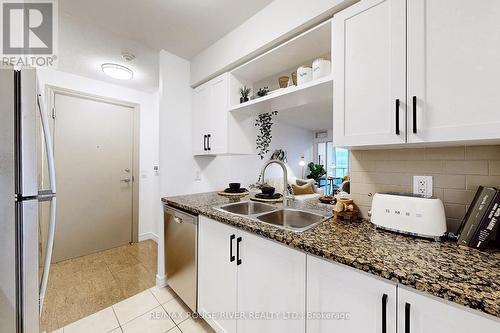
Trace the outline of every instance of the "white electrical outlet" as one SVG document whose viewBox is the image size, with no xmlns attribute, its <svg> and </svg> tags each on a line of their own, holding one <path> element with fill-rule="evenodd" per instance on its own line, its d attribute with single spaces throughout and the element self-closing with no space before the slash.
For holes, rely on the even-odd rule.
<svg viewBox="0 0 500 333">
<path fill-rule="evenodd" d="M 196 170 L 195 175 L 195 181 L 201 181 L 201 170 L 197 169 L 199 170 Z"/>
<path fill-rule="evenodd" d="M 432 195 L 433 184 L 432 176 L 414 176 L 413 179 L 413 193 L 416 194 L 427 196 L 431 197 Z"/>
</svg>

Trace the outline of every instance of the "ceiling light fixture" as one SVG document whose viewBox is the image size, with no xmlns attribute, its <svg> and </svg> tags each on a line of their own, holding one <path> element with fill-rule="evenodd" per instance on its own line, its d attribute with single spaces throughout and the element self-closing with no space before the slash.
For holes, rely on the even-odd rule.
<svg viewBox="0 0 500 333">
<path fill-rule="evenodd" d="M 133 71 L 130 69 L 124 66 L 118 64 L 112 63 L 105 63 L 101 65 L 102 71 L 107 75 L 113 78 L 123 80 L 129 80 L 133 78 Z"/>
</svg>

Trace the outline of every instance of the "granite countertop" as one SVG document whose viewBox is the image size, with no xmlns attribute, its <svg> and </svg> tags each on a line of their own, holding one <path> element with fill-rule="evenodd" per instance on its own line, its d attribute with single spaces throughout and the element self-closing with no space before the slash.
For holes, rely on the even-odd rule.
<svg viewBox="0 0 500 333">
<path fill-rule="evenodd" d="M 477 250 L 458 246 L 450 241 L 438 242 L 376 230 L 370 222 L 336 222 L 330 219 L 307 231 L 300 233 L 285 230 L 244 217 L 234 215 L 216 210 L 214 206 L 236 201 L 223 197 L 212 192 L 182 196 L 163 198 L 163 202 L 190 212 L 202 215 L 236 227 L 283 243 L 289 246 L 323 258 L 347 265 L 450 301 L 500 317 L 500 251 L 481 252 Z M 295 201 L 289 204 L 296 208 L 306 208 L 331 212 L 333 206 L 312 202 L 301 202 Z"/>
</svg>

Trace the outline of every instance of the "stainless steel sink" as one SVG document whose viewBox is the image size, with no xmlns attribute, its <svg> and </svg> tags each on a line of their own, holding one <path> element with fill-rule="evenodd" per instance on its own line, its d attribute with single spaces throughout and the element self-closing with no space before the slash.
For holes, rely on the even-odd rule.
<svg viewBox="0 0 500 333">
<path fill-rule="evenodd" d="M 255 215 L 275 211 L 277 208 L 274 206 L 267 204 L 256 202 L 247 201 L 245 202 L 241 202 L 223 205 L 218 207 L 217 208 L 223 211 L 239 215 Z"/>
<path fill-rule="evenodd" d="M 270 224 L 279 227 L 296 231 L 304 231 L 308 229 L 313 227 L 329 218 L 330 217 L 306 211 L 286 208 L 256 216 L 256 219 L 262 222 Z"/>
</svg>

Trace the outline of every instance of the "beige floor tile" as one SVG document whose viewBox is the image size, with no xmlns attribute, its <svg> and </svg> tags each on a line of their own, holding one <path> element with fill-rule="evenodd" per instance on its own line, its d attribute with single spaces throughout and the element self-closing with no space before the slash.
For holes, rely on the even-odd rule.
<svg viewBox="0 0 500 333">
<path fill-rule="evenodd" d="M 129 253 L 128 249 L 129 245 L 124 246 L 109 250 L 104 252 L 102 255 L 107 265 L 113 274 L 114 273 L 120 271 L 135 265 L 139 263 L 139 262 L 133 255 Z"/>
<path fill-rule="evenodd" d="M 141 265 L 142 264 L 138 263 L 120 271 L 113 273 L 117 284 L 122 291 L 125 297 L 129 297 L 138 293 L 155 285 L 155 276 Z"/>
<path fill-rule="evenodd" d="M 119 327 L 119 324 L 112 308 L 110 307 L 107 308 L 75 322 L 63 328 L 65 333 L 86 333 L 90 332 L 95 333 L 106 333 Z"/>
<path fill-rule="evenodd" d="M 155 286 L 155 287 L 150 288 L 150 290 L 158 301 L 162 304 L 163 304 L 171 300 L 176 297 L 175 293 L 168 287 L 162 287 L 160 288 Z"/>
<path fill-rule="evenodd" d="M 110 332 L 108 333 L 123 333 L 122 329 L 120 328 L 122 327 L 119 327 Z"/>
<path fill-rule="evenodd" d="M 180 329 L 177 327 L 176 327 L 172 328 L 172 329 L 167 332 L 169 333 L 182 333 Z"/>
<path fill-rule="evenodd" d="M 133 319 L 134 319 L 155 308 L 160 304 L 148 289 L 138 294 L 116 304 L 113 307 L 119 321 L 122 326 Z"/>
<path fill-rule="evenodd" d="M 179 327 L 182 332 L 183 333 L 213 333 L 214 331 L 205 321 L 201 319 L 196 319 L 190 318 L 179 324 Z"/>
<path fill-rule="evenodd" d="M 122 325 L 122 329 L 124 333 L 141 333 L 145 332 L 152 333 L 163 333 L 175 327 L 176 325 L 161 306 L 154 309 L 131 321 L 124 325 Z"/>
<path fill-rule="evenodd" d="M 51 271 L 41 321 L 41 330 L 50 332 L 104 309 L 125 299 L 148 289 L 155 284 L 156 267 L 157 253 L 157 246 L 155 242 L 149 240 L 135 244 L 123 246 L 113 249 L 81 257 L 68 260 L 51 265 Z M 124 274 L 113 274 L 111 267 L 117 272 L 124 271 Z"/>
<path fill-rule="evenodd" d="M 174 321 L 177 325 L 182 322 L 189 318 L 190 318 L 191 312 L 191 311 L 183 302 L 176 298 L 175 298 L 163 304 L 162 304 L 166 311 L 169 315 Z"/>
</svg>

